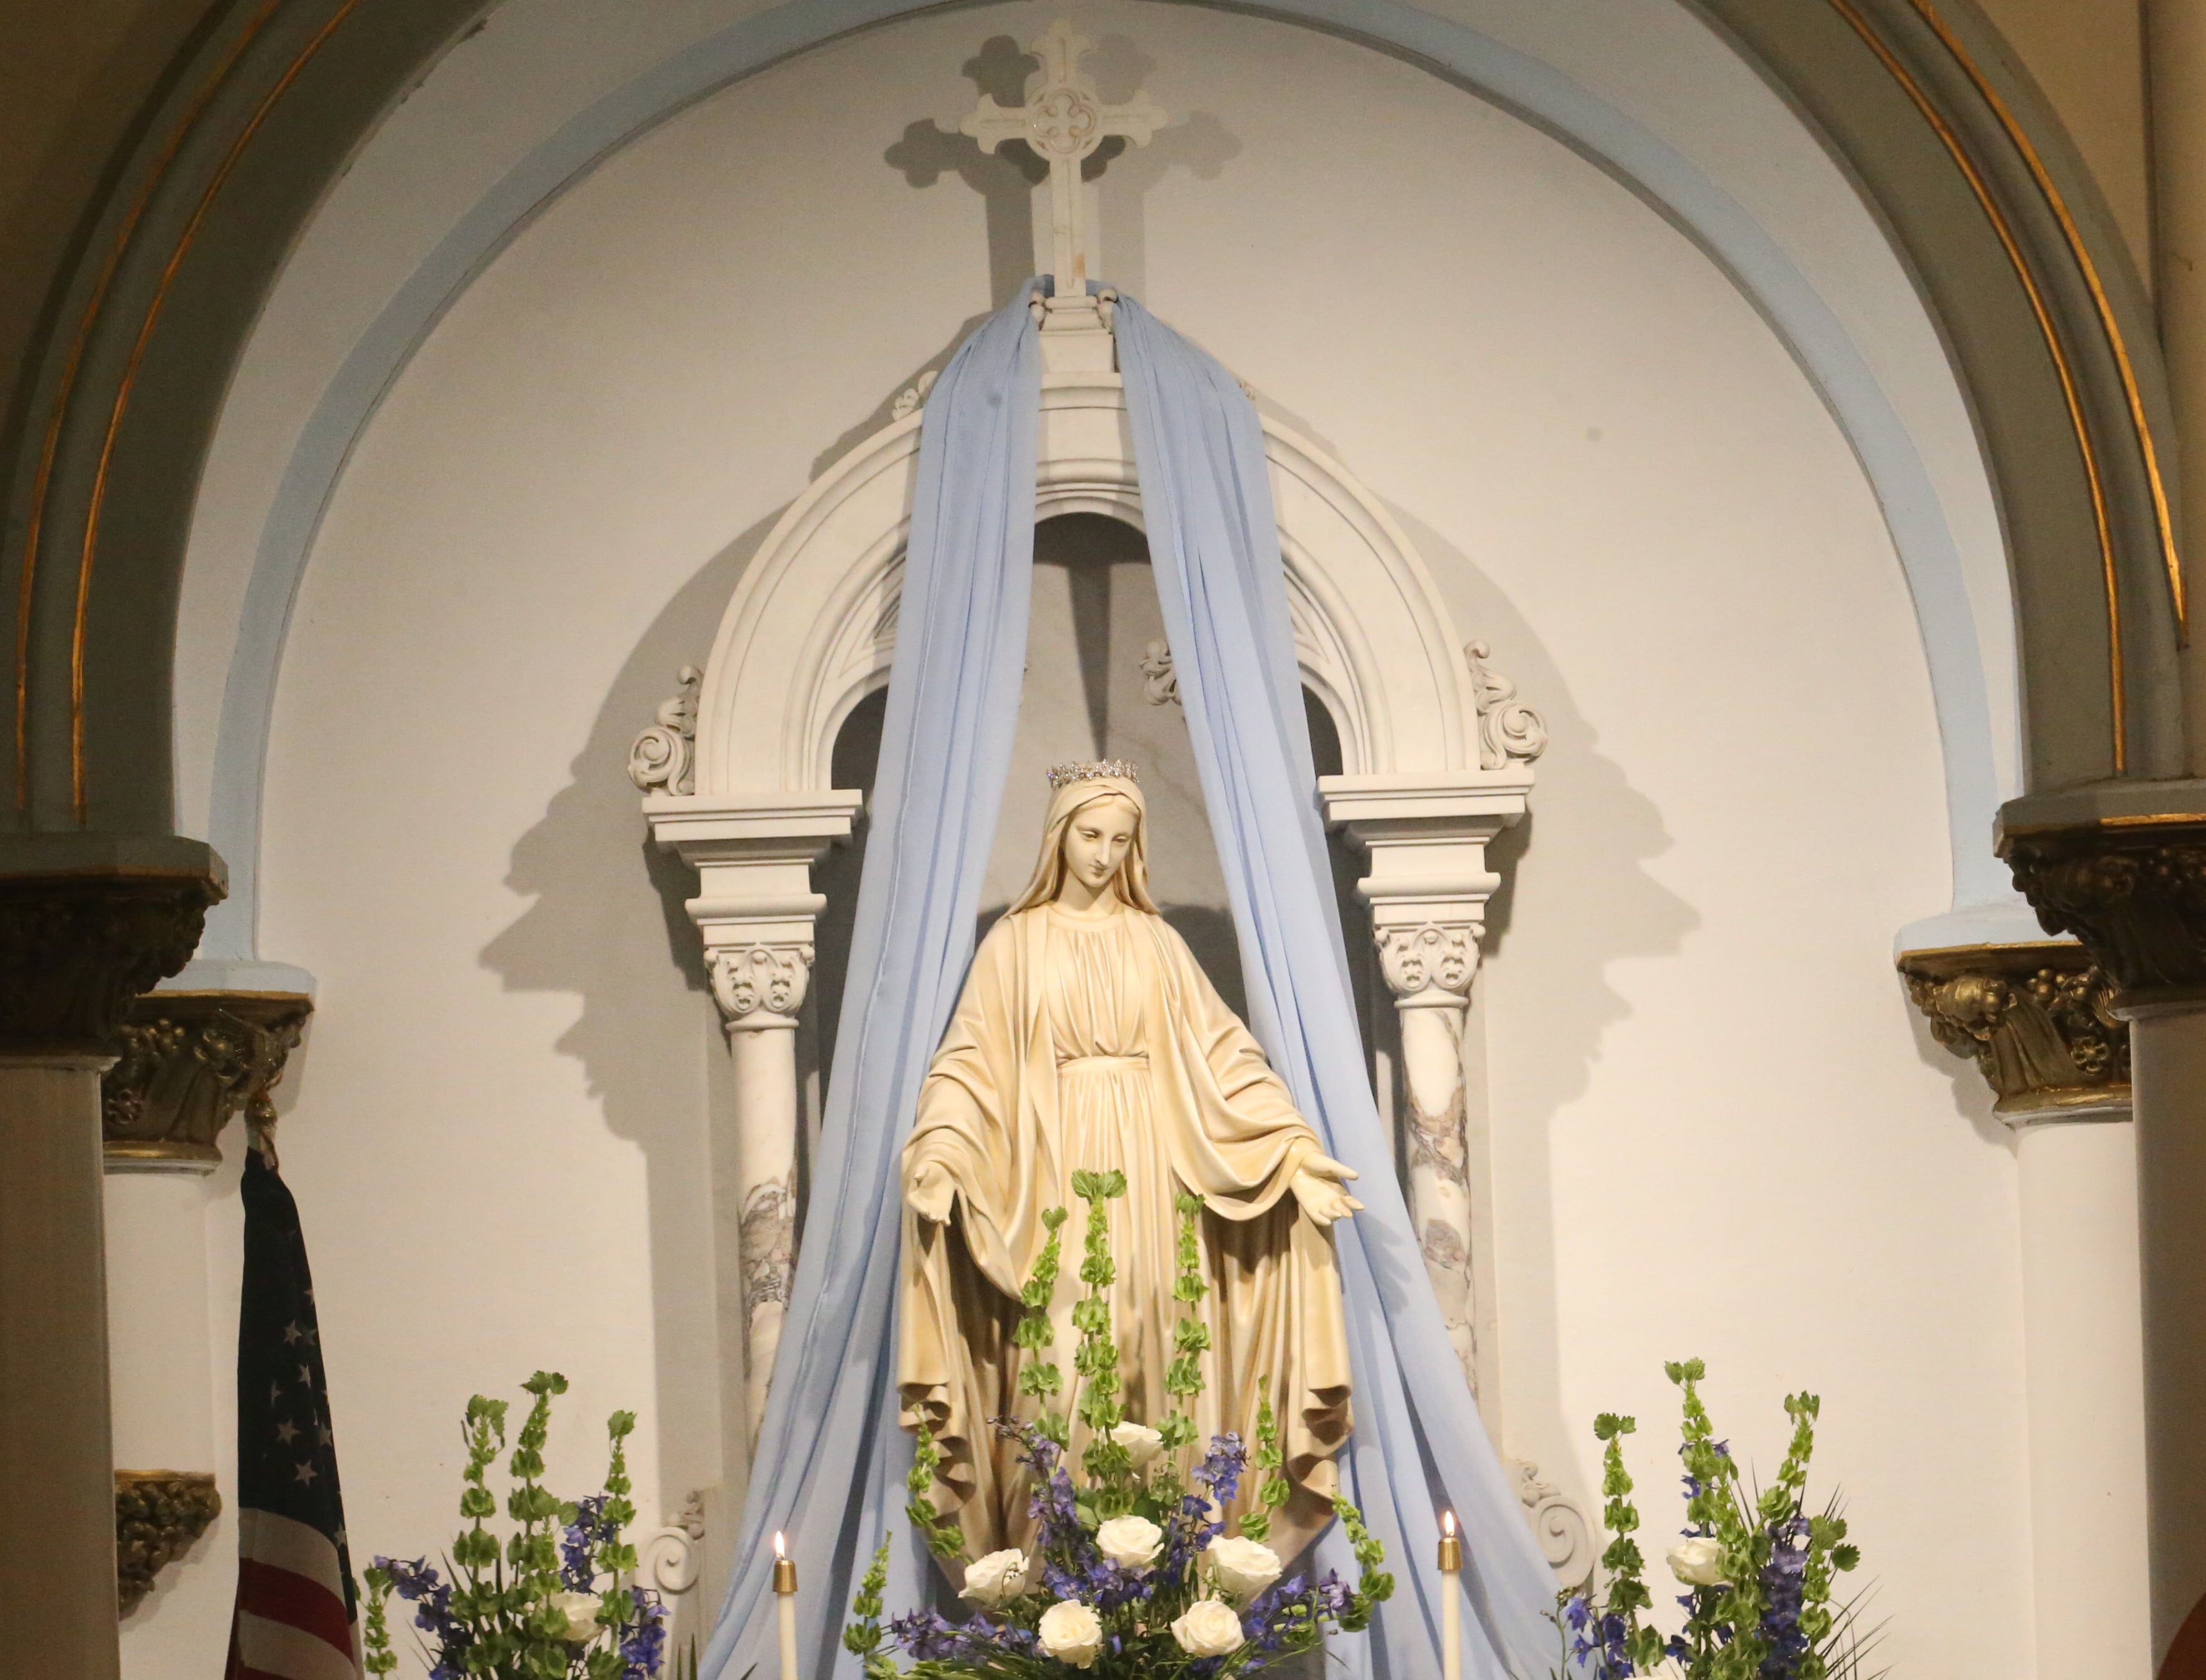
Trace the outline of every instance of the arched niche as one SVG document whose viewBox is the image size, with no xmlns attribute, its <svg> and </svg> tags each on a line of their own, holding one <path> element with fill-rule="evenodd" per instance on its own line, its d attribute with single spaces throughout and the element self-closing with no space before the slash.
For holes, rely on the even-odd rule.
<svg viewBox="0 0 2206 1680">
<path fill-rule="evenodd" d="M 848 451 L 784 511 L 731 595 L 707 661 L 638 740 L 629 766 L 655 838 L 697 869 L 699 894 L 689 901 L 733 1055 L 742 1298 L 721 1303 L 743 1346 L 742 1453 L 763 1407 L 794 1268 L 802 1121 L 797 1038 L 825 900 L 811 873 L 826 849 L 850 835 L 862 795 L 833 783 L 837 737 L 854 709 L 889 680 L 923 417 L 917 386 L 896 404 L 897 417 Z M 1320 781 L 1327 819 L 1368 855 L 1357 890 L 1399 1019 L 1400 1087 L 1394 1106 L 1410 1197 L 1434 1284 L 1466 1373 L 1504 1451 L 1498 1370 L 1505 1346 L 1492 1296 L 1494 1236 L 1487 1171 L 1464 1134 L 1461 1040 L 1488 901 L 1502 881 L 1487 865 L 1487 843 L 1524 814 L 1544 729 L 1454 626 L 1422 562 L 1398 526 L 1346 467 L 1273 418 L 1262 426 L 1302 683 L 1333 719 L 1343 770 Z M 1093 513 L 1142 528 L 1142 503 L 1123 385 L 1117 373 L 1071 367 L 1064 336 L 1044 331 L 1035 519 Z M 1535 1529 L 1566 1585 L 1583 1579 L 1592 1564 L 1588 1528 L 1559 1491 L 1520 1463 L 1519 1489 Z"/>
</svg>

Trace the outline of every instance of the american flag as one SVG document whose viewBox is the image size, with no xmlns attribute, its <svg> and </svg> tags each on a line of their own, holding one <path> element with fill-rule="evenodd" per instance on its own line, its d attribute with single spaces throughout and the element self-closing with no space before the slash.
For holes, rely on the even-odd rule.
<svg viewBox="0 0 2206 1680">
<path fill-rule="evenodd" d="M 357 1613 L 312 1284 L 295 1203 L 272 1163 L 257 1147 L 248 1153 L 241 1190 L 245 1214 L 243 1289 L 239 1339 L 238 1482 L 239 1577 L 225 1680 L 360 1680 Z"/>
</svg>

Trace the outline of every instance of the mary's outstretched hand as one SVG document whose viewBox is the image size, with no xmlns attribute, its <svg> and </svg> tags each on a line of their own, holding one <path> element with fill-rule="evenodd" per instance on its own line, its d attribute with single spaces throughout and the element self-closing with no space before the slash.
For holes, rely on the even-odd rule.
<svg viewBox="0 0 2206 1680">
<path fill-rule="evenodd" d="M 1362 1210 L 1363 1205 L 1346 1191 L 1343 1181 L 1353 1181 L 1359 1174 L 1344 1165 L 1321 1155 L 1310 1156 L 1292 1180 L 1290 1186 L 1304 1213 L 1320 1226 L 1328 1226 L 1335 1220 Z"/>
</svg>

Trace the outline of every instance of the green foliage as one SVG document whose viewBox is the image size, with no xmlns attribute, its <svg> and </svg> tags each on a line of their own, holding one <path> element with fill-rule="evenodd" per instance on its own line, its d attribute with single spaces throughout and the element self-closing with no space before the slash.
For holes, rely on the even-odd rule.
<svg viewBox="0 0 2206 1680">
<path fill-rule="evenodd" d="M 1048 1236 L 1032 1273 L 1021 1290 L 1023 1311 L 1014 1333 L 1015 1344 L 1031 1355 L 1021 1365 L 1017 1391 L 1044 1403 L 1036 1422 L 1041 1432 L 1062 1445 L 1069 1440 L 1065 1419 L 1047 1403 L 1063 1391 L 1063 1373 L 1057 1362 L 1030 1357 L 1053 1344 L 1054 1332 L 1050 1313 L 1061 1264 L 1061 1228 L 1068 1217 L 1064 1207 L 1052 1207 L 1040 1216 Z"/>
<path fill-rule="evenodd" d="M 446 1555 L 450 1598 L 433 1621 L 429 1660 L 450 1672 L 492 1680 L 619 1680 L 628 1667 L 617 1647 L 639 1625 L 664 1617 L 654 1596 L 626 1589 L 638 1558 L 622 1532 L 635 1518 L 623 1444 L 636 1423 L 633 1413 L 615 1412 L 608 1421 L 610 1464 L 587 1552 L 593 1574 L 610 1577 L 599 1594 L 596 1633 L 575 1637 L 557 1598 L 568 1587 L 562 1575 L 561 1539 L 580 1514 L 577 1504 L 562 1499 L 543 1483 L 552 1403 L 569 1385 L 558 1373 L 539 1371 L 522 1385 L 533 1402 L 508 1452 L 508 1403 L 478 1395 L 470 1398 L 462 1423 L 467 1456 L 458 1511 L 468 1524 L 456 1535 Z M 364 1576 L 368 1622 L 364 1641 L 366 1670 L 380 1677 L 396 1670 L 386 1617 L 390 1594 L 422 1600 L 444 1583 L 438 1571 L 424 1562 L 409 1564 L 379 1557 Z M 502 1508 L 490 1485 L 490 1471 L 503 1457 L 510 1483 L 502 1509 L 512 1528 L 503 1539 L 489 1526 Z"/>
<path fill-rule="evenodd" d="M 1202 1274 L 1199 1218 L 1204 1204 L 1199 1197 L 1183 1192 L 1175 1198 L 1178 1224 L 1173 1296 L 1184 1308 L 1174 1328 L 1174 1357 L 1167 1367 L 1162 1386 L 1172 1398 L 1172 1409 L 1159 1426 L 1166 1452 L 1176 1455 L 1195 1441 L 1197 1432 L 1190 1411 L 1192 1402 L 1204 1390 L 1201 1356 L 1213 1344 L 1209 1327 L 1196 1310 L 1209 1290 Z M 1251 1538 L 1264 1538 L 1261 1533 L 1251 1533 Z"/>
<path fill-rule="evenodd" d="M 963 1552 L 963 1530 L 956 1520 L 941 1516 L 933 1506 L 933 1491 L 942 1458 L 931 1429 L 923 1424 L 916 1430 L 914 1463 L 906 1478 L 909 1499 L 905 1512 L 935 1557 L 957 1558 Z"/>
<path fill-rule="evenodd" d="M 852 1618 L 843 1632 L 844 1647 L 861 1659 L 863 1672 L 872 1680 L 891 1680 L 899 1673 L 894 1661 L 883 1649 L 885 1637 L 880 1621 L 891 1535 L 885 1534 L 858 1588 L 852 1604 Z"/>
<path fill-rule="evenodd" d="M 1358 1632 L 1367 1629 L 1377 1605 L 1392 1597 L 1395 1584 L 1393 1576 L 1380 1569 L 1385 1556 L 1383 1544 L 1371 1535 L 1358 1510 L 1343 1496 L 1335 1494 L 1333 1504 L 1359 1566 L 1359 1581 L 1350 1593 L 1349 1606 L 1339 1620 L 1344 1631 Z"/>
</svg>

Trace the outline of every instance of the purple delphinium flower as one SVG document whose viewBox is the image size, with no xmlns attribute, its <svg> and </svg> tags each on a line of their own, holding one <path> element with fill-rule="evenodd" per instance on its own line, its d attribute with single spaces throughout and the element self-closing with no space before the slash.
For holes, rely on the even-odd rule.
<svg viewBox="0 0 2206 1680">
<path fill-rule="evenodd" d="M 593 1549 L 605 1538 L 601 1516 L 608 1496 L 600 1494 L 575 1502 L 576 1519 L 566 1527 L 560 1540 L 562 1586 L 571 1591 L 588 1591 L 597 1572 L 593 1558 Z"/>
<path fill-rule="evenodd" d="M 1036 1542 L 1042 1551 L 1058 1550 L 1083 1560 L 1092 1553 L 1088 1537 L 1077 1517 L 1075 1489 L 1062 1463 L 1062 1450 L 1056 1442 L 1019 1420 L 1000 1417 L 991 1421 L 999 1436 L 1019 1444 L 1014 1458 L 1028 1469 L 1034 1486 L 1028 1509 L 1036 1523 Z"/>
<path fill-rule="evenodd" d="M 373 1563 L 391 1576 L 393 1589 L 402 1599 L 416 1605 L 415 1624 L 450 1650 L 462 1649 L 471 1642 L 467 1630 L 451 1615 L 450 1606 L 454 1588 L 443 1581 L 437 1569 L 426 1564 L 426 1558 L 406 1560 L 378 1556 Z"/>
<path fill-rule="evenodd" d="M 623 1680 L 650 1680 L 659 1671 L 667 1637 L 666 1609 L 655 1593 L 631 1586 L 628 1590 L 635 1620 L 617 1648 L 623 1665 Z"/>
<path fill-rule="evenodd" d="M 1770 1680 L 1781 1680 L 1795 1672 L 1799 1659 L 1810 1649 L 1810 1642 L 1799 1623 L 1804 1600 L 1804 1578 L 1808 1558 L 1809 1523 L 1804 1517 L 1793 1516 L 1768 1523 L 1767 1532 L 1772 1545 L 1771 1557 L 1758 1574 L 1766 1606 L 1758 1625 L 1768 1650 L 1757 1671 Z"/>
</svg>

